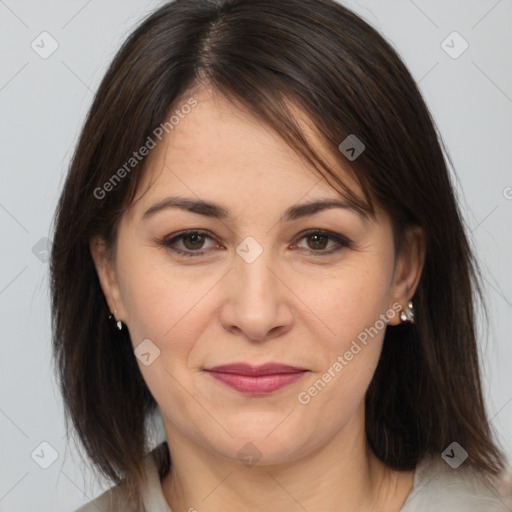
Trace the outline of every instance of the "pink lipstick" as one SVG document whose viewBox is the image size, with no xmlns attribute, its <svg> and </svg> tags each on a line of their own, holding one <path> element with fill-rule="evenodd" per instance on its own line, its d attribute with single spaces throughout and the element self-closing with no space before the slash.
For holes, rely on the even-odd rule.
<svg viewBox="0 0 512 512">
<path fill-rule="evenodd" d="M 231 364 L 217 366 L 204 369 L 216 379 L 237 391 L 249 394 L 268 394 L 278 390 L 294 382 L 302 377 L 308 370 L 278 363 L 268 363 L 258 366 L 252 366 L 246 363 L 235 363 Z"/>
</svg>

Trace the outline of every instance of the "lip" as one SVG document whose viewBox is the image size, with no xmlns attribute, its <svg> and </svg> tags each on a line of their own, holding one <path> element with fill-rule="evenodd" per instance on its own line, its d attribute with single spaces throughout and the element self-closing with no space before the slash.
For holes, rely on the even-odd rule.
<svg viewBox="0 0 512 512">
<path fill-rule="evenodd" d="M 213 377 L 226 385 L 240 392 L 254 395 L 258 394 L 262 395 L 274 392 L 300 379 L 309 370 L 288 365 L 277 363 L 268 363 L 258 366 L 252 366 L 246 363 L 232 363 L 234 364 L 222 365 L 204 369 Z"/>
<path fill-rule="evenodd" d="M 306 371 L 305 368 L 296 367 L 279 363 L 271 362 L 257 366 L 253 366 L 247 363 L 239 362 L 207 368 L 204 370 L 212 372 L 233 373 L 243 375 L 256 376 L 274 374 L 296 373 Z"/>
</svg>

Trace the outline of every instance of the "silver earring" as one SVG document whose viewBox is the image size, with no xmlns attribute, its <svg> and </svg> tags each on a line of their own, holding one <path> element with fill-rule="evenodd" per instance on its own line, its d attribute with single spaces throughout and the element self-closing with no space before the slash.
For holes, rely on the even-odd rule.
<svg viewBox="0 0 512 512">
<path fill-rule="evenodd" d="M 114 315 L 116 319 L 116 325 L 119 331 L 120 330 L 121 332 L 123 325 L 121 320 L 117 320 L 117 309 L 115 309 Z"/>
<path fill-rule="evenodd" d="M 412 300 L 409 300 L 405 310 L 402 310 L 400 314 L 400 318 L 402 322 L 407 322 L 414 323 L 414 308 Z"/>
<path fill-rule="evenodd" d="M 116 308 L 114 314 L 110 314 L 108 319 L 115 320 L 116 324 L 118 330 L 121 331 L 123 327 L 123 324 L 121 320 L 117 320 L 117 310 Z"/>
</svg>

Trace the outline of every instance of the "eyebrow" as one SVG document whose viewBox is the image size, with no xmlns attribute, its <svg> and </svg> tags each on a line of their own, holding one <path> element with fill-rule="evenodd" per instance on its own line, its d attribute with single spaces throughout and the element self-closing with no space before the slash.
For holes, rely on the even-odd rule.
<svg viewBox="0 0 512 512">
<path fill-rule="evenodd" d="M 229 210 L 217 204 L 210 202 L 180 197 L 169 197 L 151 206 L 143 215 L 143 221 L 149 218 L 157 213 L 167 209 L 174 208 L 180 209 L 208 217 L 222 220 L 230 218 Z M 356 205 L 341 200 L 333 199 L 323 199 L 300 204 L 289 207 L 280 218 L 280 222 L 296 220 L 300 218 L 306 217 L 327 209 L 338 208 L 346 209 L 355 213 L 365 221 L 369 221 L 369 215 L 364 209 Z"/>
</svg>

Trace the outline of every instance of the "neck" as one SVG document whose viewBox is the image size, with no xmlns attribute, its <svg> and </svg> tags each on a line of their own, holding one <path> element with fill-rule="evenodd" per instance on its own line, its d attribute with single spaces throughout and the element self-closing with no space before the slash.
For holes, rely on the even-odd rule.
<svg viewBox="0 0 512 512">
<path fill-rule="evenodd" d="M 305 456 L 279 464 L 246 466 L 240 462 L 214 453 L 199 446 L 170 425 L 165 426 L 172 464 L 171 472 L 161 481 L 164 495 L 173 512 L 197 511 L 204 512 L 238 512 L 242 503 L 244 509 L 256 512 L 274 512 L 285 510 L 322 510 L 326 512 L 345 512 L 379 510 L 399 511 L 412 486 L 413 472 L 400 472 L 389 469 L 375 456 L 367 444 L 364 429 L 354 427 L 361 425 L 360 419 L 353 418 L 343 431 L 339 432 L 326 444 L 311 451 Z"/>
</svg>

